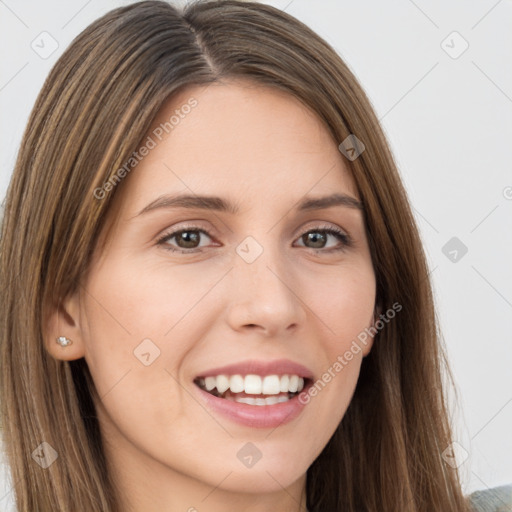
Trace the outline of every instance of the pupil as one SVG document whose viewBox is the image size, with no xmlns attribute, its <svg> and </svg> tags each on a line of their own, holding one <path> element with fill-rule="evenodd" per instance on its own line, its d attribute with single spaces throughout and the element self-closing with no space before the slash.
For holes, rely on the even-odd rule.
<svg viewBox="0 0 512 512">
<path fill-rule="evenodd" d="M 306 239 L 305 242 L 304 240 L 305 244 L 307 239 L 308 240 L 314 243 L 318 244 L 320 240 L 320 245 L 316 245 L 315 247 L 320 248 L 322 248 L 325 243 L 325 234 L 320 234 L 317 232 L 315 233 L 309 233 L 305 235 Z"/>
<path fill-rule="evenodd" d="M 198 243 L 199 235 L 197 232 L 189 231 L 184 231 L 178 235 L 180 239 L 185 241 L 185 248 L 194 248 L 195 246 L 196 245 L 193 245 Z"/>
</svg>

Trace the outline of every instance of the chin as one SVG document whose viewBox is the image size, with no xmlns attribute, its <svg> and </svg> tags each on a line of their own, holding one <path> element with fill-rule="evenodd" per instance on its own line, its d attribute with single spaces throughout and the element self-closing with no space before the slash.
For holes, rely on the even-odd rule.
<svg viewBox="0 0 512 512">
<path fill-rule="evenodd" d="M 296 467 L 293 474 L 282 468 L 272 468 L 262 467 L 258 470 L 254 467 L 246 471 L 233 471 L 222 484 L 222 489 L 235 493 L 260 494 L 279 492 L 291 485 L 304 475 L 306 471 L 302 472 L 298 472 Z M 226 474 L 230 473 L 227 470 Z"/>
</svg>

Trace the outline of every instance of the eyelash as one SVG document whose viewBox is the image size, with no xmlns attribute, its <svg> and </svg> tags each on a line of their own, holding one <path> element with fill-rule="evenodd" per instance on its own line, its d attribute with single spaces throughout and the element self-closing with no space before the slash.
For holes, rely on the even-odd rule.
<svg viewBox="0 0 512 512">
<path fill-rule="evenodd" d="M 309 248 L 313 251 L 319 253 L 319 252 L 328 253 L 343 251 L 353 246 L 353 242 L 350 236 L 339 229 L 330 226 L 319 226 L 305 231 L 299 238 L 311 232 L 320 232 L 333 235 L 341 242 L 341 246 L 328 249 L 319 249 Z M 165 234 L 157 240 L 157 245 L 164 246 L 164 249 L 174 253 L 176 252 L 186 254 L 196 253 L 203 250 L 199 248 L 183 249 L 170 247 L 167 242 L 176 236 L 182 233 L 191 231 L 203 233 L 213 240 L 214 238 L 205 230 L 197 226 L 188 226 L 175 231 Z"/>
</svg>

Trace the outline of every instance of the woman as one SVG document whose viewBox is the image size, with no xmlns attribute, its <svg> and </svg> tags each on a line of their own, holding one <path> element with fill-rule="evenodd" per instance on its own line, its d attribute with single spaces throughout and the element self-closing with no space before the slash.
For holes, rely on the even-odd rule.
<svg viewBox="0 0 512 512">
<path fill-rule="evenodd" d="M 366 95 L 346 65 L 326 42 L 293 17 L 264 4 L 230 1 L 193 3 L 181 11 L 163 2 L 141 2 L 109 12 L 78 36 L 54 66 L 32 111 L 7 196 L 1 243 L 1 396 L 4 436 L 19 510 L 187 511 L 467 511 L 470 507 L 462 493 L 457 469 L 444 461 L 452 442 L 442 382 L 443 367 L 449 372 L 438 335 L 428 270 L 414 218 L 388 145 Z"/>
</svg>

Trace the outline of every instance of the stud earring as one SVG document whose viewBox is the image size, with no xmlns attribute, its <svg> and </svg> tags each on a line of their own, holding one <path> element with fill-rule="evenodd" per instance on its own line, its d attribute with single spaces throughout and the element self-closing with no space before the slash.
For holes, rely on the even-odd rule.
<svg viewBox="0 0 512 512">
<path fill-rule="evenodd" d="M 71 340 L 64 336 L 59 336 L 61 337 L 56 338 L 56 342 L 63 347 L 65 347 L 73 343 L 72 340 Z"/>
</svg>

